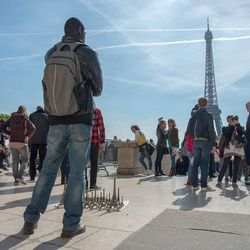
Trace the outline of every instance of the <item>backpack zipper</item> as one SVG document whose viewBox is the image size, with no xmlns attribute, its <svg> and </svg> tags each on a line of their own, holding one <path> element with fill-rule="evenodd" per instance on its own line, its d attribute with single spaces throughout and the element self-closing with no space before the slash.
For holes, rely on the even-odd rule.
<svg viewBox="0 0 250 250">
<path fill-rule="evenodd" d="M 52 91 L 53 95 L 52 99 L 53 97 L 53 102 L 56 113 L 58 113 L 55 100 L 55 92 L 56 78 L 56 65 L 55 63 L 54 79 L 52 89 L 53 87 Z"/>
</svg>

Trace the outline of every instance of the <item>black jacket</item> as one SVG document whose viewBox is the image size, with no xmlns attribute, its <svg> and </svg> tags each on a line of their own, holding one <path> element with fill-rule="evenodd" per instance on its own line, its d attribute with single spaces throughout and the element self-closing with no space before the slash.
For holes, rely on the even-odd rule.
<svg viewBox="0 0 250 250">
<path fill-rule="evenodd" d="M 73 115 L 65 116 L 53 116 L 49 115 L 49 121 L 50 125 L 65 124 L 83 123 L 84 124 L 92 125 L 94 106 L 93 96 L 100 96 L 102 92 L 103 88 L 102 72 L 100 64 L 96 52 L 86 45 L 84 43 L 83 46 L 79 46 L 75 51 L 79 58 L 82 76 L 83 79 L 91 83 L 91 96 L 88 97 L 88 101 L 89 105 L 86 106 L 92 106 L 91 111 L 86 112 L 85 110 L 82 110 L 77 113 Z M 69 43 L 73 43 L 80 42 L 79 38 L 71 36 L 65 36 L 62 38 L 62 42 Z M 45 63 L 48 59 L 56 49 L 56 46 L 53 46 L 47 53 L 45 57 Z"/>
<path fill-rule="evenodd" d="M 167 147 L 167 131 L 164 130 L 160 128 L 159 124 L 157 127 L 156 133 L 157 137 L 158 141 L 157 139 L 157 145 L 155 146 L 165 148 Z"/>
<path fill-rule="evenodd" d="M 211 146 L 215 146 L 216 142 L 216 135 L 214 127 L 213 117 L 212 114 L 207 111 L 208 110 L 204 108 L 200 108 L 197 112 L 196 111 L 192 117 L 191 117 L 189 121 L 190 131 L 190 135 L 194 137 L 195 138 L 204 138 L 208 140 L 211 144 Z"/>
<path fill-rule="evenodd" d="M 48 119 L 48 117 L 46 113 L 42 111 L 37 111 L 29 115 L 29 117 L 30 121 L 35 125 L 36 129 L 36 130 L 29 142 L 31 145 L 34 144 L 47 144 L 47 136 L 49 128 Z"/>
<path fill-rule="evenodd" d="M 225 138 L 224 143 L 224 147 L 228 146 L 230 141 L 231 141 L 233 133 L 236 127 L 236 130 L 238 134 L 241 138 L 241 140 L 243 140 L 244 130 L 242 126 L 239 124 L 234 125 L 236 126 L 228 125 L 227 127 L 223 127 L 222 132 Z"/>
<path fill-rule="evenodd" d="M 246 138 L 249 143 L 250 141 L 250 114 L 249 114 L 246 125 Z"/>
</svg>

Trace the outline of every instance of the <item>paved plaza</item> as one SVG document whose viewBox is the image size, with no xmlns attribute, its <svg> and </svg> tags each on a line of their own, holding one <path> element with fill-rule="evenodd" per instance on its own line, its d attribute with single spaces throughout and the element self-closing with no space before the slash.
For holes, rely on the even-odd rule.
<svg viewBox="0 0 250 250">
<path fill-rule="evenodd" d="M 12 175 L 0 175 L 0 249 L 26 249 L 73 249 L 96 250 L 120 249 L 143 250 L 162 250 L 175 249 L 192 250 L 201 249 L 205 250 L 220 249 L 250 249 L 250 204 L 249 187 L 245 186 L 244 182 L 239 182 L 239 189 L 234 189 L 229 185 L 210 193 L 193 192 L 190 187 L 185 186 L 186 177 L 178 176 L 173 178 L 148 176 L 144 177 L 139 176 L 135 177 L 117 176 L 115 167 L 108 167 L 110 177 L 106 176 L 105 172 L 100 171 L 98 175 L 98 184 L 105 188 L 107 192 L 112 192 L 113 184 L 113 178 L 117 178 L 117 185 L 125 200 L 129 200 L 129 205 L 119 212 L 108 213 L 104 211 L 85 211 L 82 220 L 86 225 L 86 232 L 68 240 L 60 238 L 62 223 L 63 209 L 56 209 L 55 206 L 60 200 L 63 188 L 58 177 L 50 199 L 46 213 L 42 215 L 35 233 L 29 237 L 22 235 L 21 230 L 23 223 L 22 215 L 25 207 L 30 199 L 34 184 L 14 186 Z M 210 185 L 215 186 L 215 180 L 210 182 Z"/>
</svg>

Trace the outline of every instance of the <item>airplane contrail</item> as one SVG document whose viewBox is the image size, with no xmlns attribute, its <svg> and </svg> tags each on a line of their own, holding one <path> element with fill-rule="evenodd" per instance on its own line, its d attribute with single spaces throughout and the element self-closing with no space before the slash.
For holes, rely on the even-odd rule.
<svg viewBox="0 0 250 250">
<path fill-rule="evenodd" d="M 26 59 L 30 59 L 39 57 L 43 57 L 42 56 L 41 54 L 36 54 L 32 55 L 21 56 L 9 57 L 4 57 L 0 58 L 0 62 L 7 61 L 19 60 Z"/>
<path fill-rule="evenodd" d="M 86 32 L 95 33 L 113 33 L 122 32 L 127 33 L 125 32 L 132 33 L 140 32 L 143 33 L 152 32 L 157 33 L 157 32 L 161 33 L 168 32 L 185 32 L 202 31 L 206 31 L 206 29 L 204 28 L 186 28 L 166 29 L 136 29 L 138 28 L 130 29 L 122 29 L 122 28 L 118 30 L 116 29 L 87 29 Z M 51 35 L 55 35 L 63 33 L 60 31 L 49 31 L 47 32 L 18 32 L 0 33 L 0 36 L 36 36 Z M 250 29 L 250 28 L 246 27 L 247 28 L 219 28 L 209 29 L 212 31 L 249 31 Z"/>
<path fill-rule="evenodd" d="M 174 45 L 185 44 L 202 43 L 206 41 L 203 39 L 199 39 L 197 40 L 183 40 L 177 41 L 163 42 L 159 42 L 153 43 L 155 42 L 145 43 L 132 43 L 113 45 L 100 47 L 95 49 L 97 51 L 99 51 L 111 49 L 125 48 L 132 47 L 150 47 L 161 46 Z M 215 41 L 226 41 L 243 40 L 250 39 L 250 36 L 241 36 L 237 37 L 224 37 L 212 39 Z"/>
<path fill-rule="evenodd" d="M 176 41 L 164 42 L 160 42 L 152 43 L 154 42 L 146 43 L 132 43 L 115 45 L 100 47 L 95 49 L 96 51 L 100 51 L 112 49 L 126 48 L 133 47 L 150 47 L 163 46 L 172 45 L 187 44 L 202 43 L 206 41 L 203 39 L 199 39 L 197 40 L 184 40 Z M 19 60 L 36 58 L 40 57 L 44 56 L 40 54 L 35 54 L 33 55 L 20 56 L 10 57 L 4 57 L 0 58 L 0 62 L 7 61 Z M 250 39 L 250 36 L 241 36 L 239 37 L 223 37 L 212 39 L 215 41 L 221 42 L 226 41 L 243 40 Z"/>
</svg>

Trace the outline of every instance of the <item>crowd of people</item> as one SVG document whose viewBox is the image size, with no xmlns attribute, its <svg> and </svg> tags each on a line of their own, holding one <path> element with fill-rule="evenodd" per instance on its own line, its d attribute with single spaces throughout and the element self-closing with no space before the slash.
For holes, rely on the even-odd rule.
<svg viewBox="0 0 250 250">
<path fill-rule="evenodd" d="M 95 51 L 85 44 L 85 27 L 79 19 L 72 17 L 65 22 L 63 39 L 51 48 L 47 53 L 45 57 L 46 66 L 42 83 L 44 100 L 44 110 L 40 105 L 35 112 L 28 116 L 25 106 L 20 106 L 7 121 L 2 121 L 0 125 L 0 168 L 5 169 L 4 158 L 9 166 L 9 157 L 11 153 L 14 182 L 15 185 L 27 183 L 23 176 L 29 162 L 29 169 L 30 181 L 35 181 L 38 170 L 39 176 L 35 184 L 31 199 L 23 214 L 24 219 L 23 234 L 28 235 L 33 234 L 41 215 L 46 210 L 51 192 L 60 166 L 62 174 L 62 183 L 67 183 L 64 199 L 63 227 L 61 237 L 68 238 L 85 232 L 85 226 L 81 221 L 83 210 L 83 196 L 86 188 L 98 190 L 97 180 L 98 156 L 100 151 L 104 152 L 107 147 L 105 143 L 105 129 L 101 111 L 95 106 L 93 96 L 101 96 L 103 87 L 101 66 Z M 237 187 L 237 181 L 244 165 L 246 182 L 248 183 L 248 170 L 250 163 L 250 114 L 245 130 L 240 124 L 237 116 L 228 116 L 228 126 L 223 128 L 222 136 L 217 140 L 212 116 L 207 110 L 208 101 L 204 98 L 200 98 L 191 113 L 184 139 L 181 145 L 175 120 L 159 118 L 156 128 L 157 142 L 155 146 L 152 140 L 148 141 L 137 124 L 130 127 L 135 136 L 135 141 L 139 147 L 140 155 L 139 160 L 145 170 L 144 174 L 149 175 L 153 167 L 152 154 L 156 150 L 156 159 L 154 163 L 156 177 L 167 175 L 163 172 L 162 161 L 165 154 L 170 154 L 171 165 L 168 176 L 172 177 L 181 172 L 188 172 L 187 185 L 192 185 L 194 190 L 211 191 L 215 189 L 207 185 L 208 176 L 212 177 L 216 176 L 216 167 L 219 172 L 217 187 L 221 187 L 222 179 L 231 165 L 230 175 L 233 187 Z M 89 160 L 91 164 L 89 186 L 85 169 Z M 5 145 L 3 132 L 9 136 L 9 149 Z M 187 169 L 180 171 L 180 163 L 184 161 Z M 113 156 L 117 161 L 117 150 L 113 147 Z M 217 153 L 221 162 L 216 166 L 215 161 Z M 245 105 L 250 113 L 250 101 Z M 198 174 L 199 166 L 201 170 L 201 176 L 199 181 Z M 36 161 L 39 154 L 39 162 Z"/>
<path fill-rule="evenodd" d="M 131 130 L 135 135 L 135 141 L 139 148 L 140 154 L 139 160 L 144 168 L 143 175 L 149 175 L 152 168 L 152 160 L 151 156 L 153 152 L 152 147 L 156 148 L 156 158 L 154 163 L 155 169 L 155 176 L 167 175 L 162 171 L 162 161 L 164 154 L 169 154 L 171 164 L 168 176 L 172 177 L 178 174 L 188 175 L 186 185 L 192 185 L 195 191 L 201 187 L 201 191 L 210 192 L 216 189 L 208 185 L 208 178 L 218 178 L 216 187 L 220 188 L 224 175 L 226 182 L 231 181 L 234 188 L 237 188 L 237 181 L 241 179 L 242 173 L 244 173 L 246 185 L 250 184 L 249 179 L 250 153 L 250 115 L 248 117 L 247 123 L 245 128 L 240 124 L 238 116 L 230 115 L 227 118 L 228 125 L 222 128 L 221 134 L 218 138 L 215 131 L 213 117 L 207 110 L 208 102 L 206 98 L 200 98 L 191 112 L 191 117 L 188 123 L 187 128 L 182 143 L 179 143 L 178 129 L 174 120 L 170 119 L 166 122 L 162 117 L 158 119 L 158 123 L 156 131 L 157 139 L 156 147 L 151 140 L 147 141 L 145 134 L 140 129 L 138 125 L 131 126 Z M 250 101 L 246 105 L 246 110 L 250 113 Z M 201 173 L 199 180 L 198 173 L 199 167 Z M 148 164 L 145 161 L 146 157 Z"/>
</svg>

